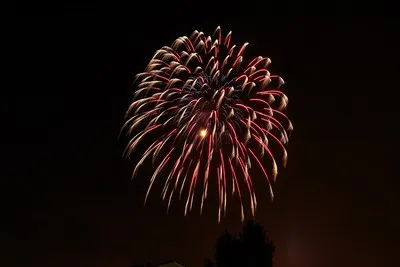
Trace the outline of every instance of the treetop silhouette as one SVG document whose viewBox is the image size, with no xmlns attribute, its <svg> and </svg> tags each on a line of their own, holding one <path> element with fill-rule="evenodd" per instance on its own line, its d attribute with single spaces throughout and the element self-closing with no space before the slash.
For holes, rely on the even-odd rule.
<svg viewBox="0 0 400 267">
<path fill-rule="evenodd" d="M 244 226 L 241 233 L 237 236 L 233 236 L 226 230 L 218 239 L 216 244 L 215 263 L 213 263 L 210 259 L 206 259 L 205 263 L 205 267 L 210 267 L 215 265 L 217 267 L 273 267 L 273 259 L 275 248 L 273 242 L 269 240 L 262 226 L 254 221 L 250 220 Z"/>
</svg>

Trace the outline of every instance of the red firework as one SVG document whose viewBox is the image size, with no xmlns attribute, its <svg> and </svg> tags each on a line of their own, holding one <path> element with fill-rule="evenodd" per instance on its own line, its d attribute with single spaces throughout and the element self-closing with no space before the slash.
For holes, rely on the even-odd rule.
<svg viewBox="0 0 400 267">
<path fill-rule="evenodd" d="M 215 178 L 218 188 L 218 222 L 226 209 L 228 187 L 239 197 L 242 221 L 244 217 L 241 183 L 249 191 L 251 212 L 253 216 L 257 205 L 252 176 L 252 168 L 260 169 L 268 183 L 270 195 L 273 199 L 272 183 L 277 177 L 277 163 L 269 145 L 269 139 L 281 147 L 284 166 L 287 158 L 285 146 L 288 142 L 290 132 L 293 128 L 289 119 L 282 111 L 288 103 L 288 98 L 279 89 L 284 82 L 279 76 L 270 74 L 267 68 L 271 61 L 265 57 L 256 57 L 244 66 L 243 55 L 248 43 L 238 46 L 231 44 L 231 31 L 223 38 L 219 26 L 212 36 L 207 36 L 202 32 L 195 31 L 189 38 L 185 36 L 176 39 L 170 47 L 163 47 L 155 53 L 144 72 L 137 75 L 139 83 L 134 99 L 127 112 L 126 121 L 123 127 L 131 137 L 125 152 L 129 156 L 144 138 L 153 140 L 144 152 L 133 172 L 134 176 L 147 157 L 152 156 L 153 164 L 159 162 L 151 178 L 146 199 L 157 177 L 162 171 L 166 173 L 161 197 L 168 200 L 168 208 L 175 192 L 179 192 L 180 199 L 185 190 L 186 194 L 185 216 L 192 207 L 195 192 L 201 192 L 201 212 L 207 193 L 209 178 Z M 265 168 L 267 162 L 272 163 L 270 171 Z"/>
</svg>

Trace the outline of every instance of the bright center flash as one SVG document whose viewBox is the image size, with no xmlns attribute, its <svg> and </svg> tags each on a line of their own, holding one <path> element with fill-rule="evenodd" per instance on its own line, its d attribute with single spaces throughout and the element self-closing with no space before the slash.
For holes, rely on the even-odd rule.
<svg viewBox="0 0 400 267">
<path fill-rule="evenodd" d="M 207 130 L 206 129 L 202 129 L 199 133 L 200 137 L 202 138 L 206 137 L 207 133 Z"/>
</svg>

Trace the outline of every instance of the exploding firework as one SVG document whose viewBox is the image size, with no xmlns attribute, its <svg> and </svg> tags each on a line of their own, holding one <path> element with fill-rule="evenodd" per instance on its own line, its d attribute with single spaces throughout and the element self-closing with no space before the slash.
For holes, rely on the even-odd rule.
<svg viewBox="0 0 400 267">
<path fill-rule="evenodd" d="M 142 140 L 146 138 L 144 151 L 133 172 L 134 177 L 137 173 L 139 168 L 147 158 L 151 157 L 153 164 L 158 163 L 150 180 L 145 200 L 161 171 L 164 185 L 161 195 L 163 200 L 168 200 L 168 209 L 175 192 L 185 199 L 185 215 L 192 209 L 195 192 L 201 193 L 200 213 L 207 197 L 208 185 L 214 179 L 218 189 L 218 222 L 226 212 L 227 196 L 228 190 L 239 197 L 242 221 L 244 217 L 242 196 L 245 189 L 249 193 L 251 211 L 253 216 L 257 205 L 252 169 L 259 168 L 269 185 L 268 191 L 273 199 L 272 183 L 277 179 L 277 164 L 269 142 L 274 142 L 281 148 L 282 164 L 285 165 L 287 156 L 285 147 L 292 127 L 290 120 L 282 111 L 288 103 L 288 98 L 279 89 L 283 83 L 283 79 L 276 75 L 271 75 L 267 68 L 271 61 L 265 57 L 256 57 L 245 65 L 243 55 L 248 43 L 238 46 L 231 44 L 231 31 L 223 37 L 219 26 L 213 35 L 208 37 L 202 32 L 194 31 L 190 37 L 183 36 L 175 40 L 171 47 L 163 47 L 155 53 L 144 72 L 137 75 L 138 87 L 133 100 L 126 114 L 126 122 L 123 127 L 131 138 L 123 154 L 130 155 Z"/>
</svg>

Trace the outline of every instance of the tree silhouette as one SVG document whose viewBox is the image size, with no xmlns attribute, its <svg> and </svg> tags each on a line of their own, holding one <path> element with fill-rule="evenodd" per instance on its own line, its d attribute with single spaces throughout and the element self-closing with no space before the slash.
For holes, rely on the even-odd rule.
<svg viewBox="0 0 400 267">
<path fill-rule="evenodd" d="M 245 256 L 245 261 L 243 266 L 264 267 L 273 267 L 273 258 L 275 250 L 275 246 L 268 238 L 265 233 L 264 229 L 261 225 L 257 224 L 250 220 L 245 226 L 242 233 L 240 235 L 241 249 Z"/>
<path fill-rule="evenodd" d="M 273 267 L 273 259 L 275 248 L 273 243 L 267 237 L 262 226 L 252 221 L 248 221 L 244 227 L 238 237 L 232 236 L 229 232 L 225 231 L 217 240 L 215 256 L 215 263 L 216 267 L 245 267 L 249 266 L 254 267 Z M 213 263 L 208 258 L 205 263 L 205 267 L 212 267 Z"/>
<path fill-rule="evenodd" d="M 230 233 L 226 231 L 218 238 L 216 246 L 215 261 L 217 267 L 231 267 L 240 266 L 240 259 L 239 255 L 240 251 L 240 243 L 238 239 L 230 234 Z"/>
<path fill-rule="evenodd" d="M 204 263 L 204 267 L 214 267 L 214 265 L 211 259 L 207 258 L 206 258 Z"/>
</svg>

